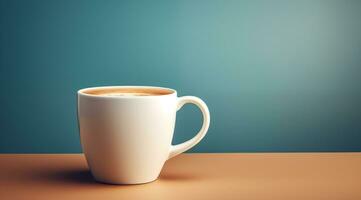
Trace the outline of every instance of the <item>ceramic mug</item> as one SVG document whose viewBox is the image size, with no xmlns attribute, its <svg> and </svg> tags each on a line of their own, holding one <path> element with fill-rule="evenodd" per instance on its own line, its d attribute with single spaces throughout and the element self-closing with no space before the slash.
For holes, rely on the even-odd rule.
<svg viewBox="0 0 361 200">
<path fill-rule="evenodd" d="M 177 97 L 177 92 L 172 89 L 159 87 L 139 86 L 108 86 L 102 87 L 85 88 L 78 91 L 78 119 L 82 149 L 85 155 L 88 165 L 93 176 L 97 181 L 114 184 L 137 184 L 150 182 L 156 180 L 160 173 L 165 161 L 195 146 L 205 135 L 208 129 L 210 122 L 210 115 L 207 105 L 199 98 L 192 96 Z M 203 124 L 199 132 L 191 139 L 183 143 L 176 145 L 171 144 L 173 136 L 176 118 L 176 113 L 183 105 L 188 103 L 192 103 L 199 107 L 203 115 Z M 113 91 L 143 92 L 150 95 L 111 95 Z M 103 90 L 103 94 L 98 93 Z M 151 92 L 160 92 L 154 94 Z"/>
</svg>

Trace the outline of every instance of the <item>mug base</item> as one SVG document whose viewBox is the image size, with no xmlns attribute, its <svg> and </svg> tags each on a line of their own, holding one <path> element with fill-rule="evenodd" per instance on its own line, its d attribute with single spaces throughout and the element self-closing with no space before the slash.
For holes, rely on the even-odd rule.
<svg viewBox="0 0 361 200">
<path fill-rule="evenodd" d="M 105 184 L 116 185 L 138 185 L 150 183 L 155 181 L 159 178 L 157 177 L 149 180 L 137 181 L 111 181 L 98 178 L 94 176 L 93 177 L 97 182 Z"/>
</svg>

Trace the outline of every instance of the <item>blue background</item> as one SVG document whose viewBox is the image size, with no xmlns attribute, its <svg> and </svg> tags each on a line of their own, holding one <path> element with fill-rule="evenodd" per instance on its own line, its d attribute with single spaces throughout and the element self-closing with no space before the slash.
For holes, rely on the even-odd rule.
<svg viewBox="0 0 361 200">
<path fill-rule="evenodd" d="M 98 0 L 8 0 L 1 0 L 0 113 L 0 153 L 40 153 L 81 152 L 76 117 L 76 91 L 83 87 L 107 85 L 150 85 L 176 88 L 180 95 L 194 95 L 203 99 L 209 106 L 212 118 L 209 132 L 205 139 L 191 151 L 198 152 L 318 151 L 361 151 L 361 1 L 279 1 L 184 0 L 180 1 L 158 0 L 149 1 L 127 0 L 122 1 Z M 194 106 L 187 106 L 178 113 L 174 144 L 192 137 L 201 126 L 201 114 Z"/>
</svg>

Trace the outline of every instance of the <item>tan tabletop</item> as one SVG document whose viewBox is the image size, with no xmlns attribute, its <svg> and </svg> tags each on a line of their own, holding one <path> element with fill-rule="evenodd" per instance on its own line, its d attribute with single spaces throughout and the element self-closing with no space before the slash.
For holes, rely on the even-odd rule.
<svg viewBox="0 0 361 200">
<path fill-rule="evenodd" d="M 236 154 L 184 154 L 168 161 L 165 166 L 158 180 L 148 184 L 128 186 L 122 185 L 109 185 L 95 182 L 88 171 L 85 159 L 82 154 L 29 154 L 25 155 L 11 154 L 0 154 L 0 200 L 11 199 L 107 199 L 169 199 L 173 200 L 182 199 L 244 199 L 248 200 L 259 199 L 291 200 L 300 199 L 320 199 L 361 200 L 361 153 L 250 153 L 244 154 L 238 153 Z"/>
</svg>

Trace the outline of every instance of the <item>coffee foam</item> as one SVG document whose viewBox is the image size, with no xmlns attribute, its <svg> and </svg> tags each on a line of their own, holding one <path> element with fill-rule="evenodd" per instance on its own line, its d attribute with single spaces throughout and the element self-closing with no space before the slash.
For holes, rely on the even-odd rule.
<svg viewBox="0 0 361 200">
<path fill-rule="evenodd" d="M 168 89 L 156 88 L 135 88 L 119 87 L 121 88 L 114 87 L 110 87 L 108 88 L 98 88 L 90 89 L 83 91 L 86 94 L 96 95 L 103 96 L 155 96 L 172 94 L 174 92 Z"/>
<path fill-rule="evenodd" d="M 150 96 L 153 94 L 145 93 L 124 93 L 126 92 L 122 93 L 118 93 L 114 92 L 112 93 L 105 93 L 100 95 L 105 96 Z"/>
</svg>

